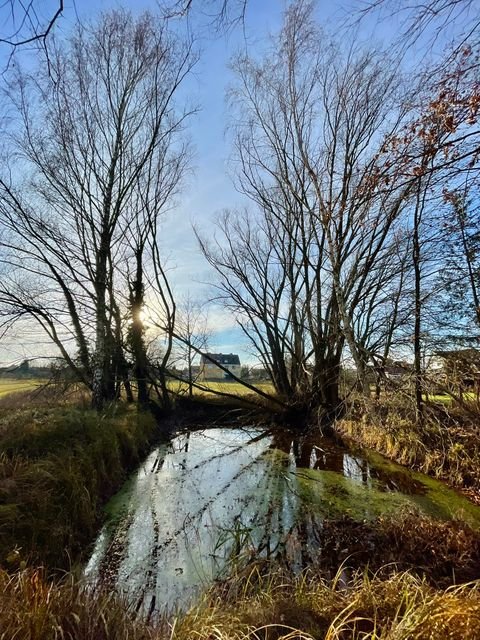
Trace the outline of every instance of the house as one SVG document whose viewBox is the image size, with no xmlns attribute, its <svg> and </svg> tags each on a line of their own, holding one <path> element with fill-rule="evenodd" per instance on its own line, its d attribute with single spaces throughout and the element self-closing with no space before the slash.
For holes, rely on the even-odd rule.
<svg viewBox="0 0 480 640">
<path fill-rule="evenodd" d="M 409 378 L 412 374 L 413 370 L 413 365 L 405 361 L 400 361 L 390 360 L 388 358 L 383 367 L 383 371 L 386 378 L 393 382 L 402 382 Z"/>
<path fill-rule="evenodd" d="M 202 354 L 200 362 L 200 368 L 199 379 L 204 380 L 227 380 L 232 378 L 231 374 L 240 377 L 241 367 L 239 356 L 235 354 L 208 353 L 206 354 Z M 226 371 L 218 366 L 217 363 L 228 370 Z"/>
</svg>

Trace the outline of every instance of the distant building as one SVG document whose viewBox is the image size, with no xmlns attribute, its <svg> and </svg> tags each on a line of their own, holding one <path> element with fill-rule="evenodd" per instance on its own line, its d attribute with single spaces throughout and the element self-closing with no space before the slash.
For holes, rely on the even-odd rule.
<svg viewBox="0 0 480 640">
<path fill-rule="evenodd" d="M 199 378 L 202 380 L 227 380 L 232 378 L 232 374 L 240 378 L 241 370 L 241 363 L 238 355 L 234 354 L 218 354 L 208 353 L 201 356 Z M 219 367 L 218 364 L 222 365 L 227 371 Z"/>
<path fill-rule="evenodd" d="M 401 382 L 408 378 L 412 375 L 413 371 L 413 365 L 405 361 L 401 361 L 387 360 L 384 365 L 383 370 L 385 377 L 391 381 L 396 382 Z"/>
</svg>

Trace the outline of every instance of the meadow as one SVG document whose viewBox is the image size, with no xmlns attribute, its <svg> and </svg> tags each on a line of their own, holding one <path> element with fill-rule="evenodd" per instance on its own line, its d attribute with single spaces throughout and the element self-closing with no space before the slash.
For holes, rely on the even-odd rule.
<svg viewBox="0 0 480 640">
<path fill-rule="evenodd" d="M 197 384 L 205 389 L 193 387 L 193 394 L 197 396 L 207 396 L 211 397 L 217 393 L 223 393 L 241 397 L 242 396 L 249 395 L 253 393 L 250 389 L 238 382 L 232 381 L 199 381 Z M 188 383 L 184 381 L 172 380 L 169 383 L 169 387 L 174 393 L 181 394 L 188 394 Z M 274 395 L 274 389 L 271 382 L 263 381 L 264 382 L 249 383 L 265 393 Z"/>
<path fill-rule="evenodd" d="M 44 381 L 37 379 L 4 378 L 0 378 L 0 397 L 13 393 L 25 391 L 32 390 L 39 387 Z"/>
</svg>

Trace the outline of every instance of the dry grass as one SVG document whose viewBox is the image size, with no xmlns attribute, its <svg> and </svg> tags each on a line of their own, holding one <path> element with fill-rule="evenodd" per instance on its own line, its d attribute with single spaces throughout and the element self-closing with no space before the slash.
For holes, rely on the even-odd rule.
<svg viewBox="0 0 480 640">
<path fill-rule="evenodd" d="M 251 573 L 239 594 L 235 580 L 232 593 L 230 585 L 218 601 L 217 608 L 225 616 L 228 611 L 238 619 L 240 633 L 226 634 L 218 638 L 245 638 L 249 632 L 255 638 L 275 639 L 284 638 L 339 640 L 355 639 L 410 640 L 456 639 L 473 640 L 477 637 L 480 620 L 480 595 L 477 583 L 437 591 L 422 580 L 408 573 L 397 573 L 386 579 L 376 576 L 370 577 L 365 573 L 356 573 L 348 584 L 343 583 L 341 570 L 332 581 L 327 581 L 310 572 L 294 579 L 281 572 L 262 576 Z M 202 639 L 211 638 L 212 620 L 197 636 Z M 193 637 L 187 633 L 179 638 Z"/>
<path fill-rule="evenodd" d="M 157 640 L 311 640 L 477 640 L 480 627 L 480 591 L 478 582 L 441 590 L 436 589 L 408 573 L 397 573 L 386 579 L 361 573 L 355 574 L 348 584 L 344 584 L 340 572 L 333 581 L 327 581 L 311 572 L 295 577 L 273 570 L 262 572 L 254 567 L 249 574 L 234 578 L 209 593 L 200 604 L 184 614 L 150 623 L 135 618 L 134 613 L 119 598 L 100 592 L 88 593 L 69 576 L 60 584 L 49 584 L 41 571 L 25 570 L 12 576 L 0 571 L 0 640 Z"/>
<path fill-rule="evenodd" d="M 46 381 L 33 379 L 5 378 L 0 378 L 0 397 L 14 393 L 31 390 L 37 388 Z"/>
<path fill-rule="evenodd" d="M 93 640 L 111 640 L 116 639 L 149 640 L 154 637 L 152 630 L 145 625 L 134 621 L 132 613 L 123 602 L 103 593 L 96 593 L 94 597 L 83 590 L 70 574 L 64 578 L 62 582 L 54 584 L 46 580 L 45 571 L 28 569 L 11 575 L 0 570 L 0 640 Z"/>
<path fill-rule="evenodd" d="M 471 497 L 480 496 L 480 425 L 463 415 L 454 414 L 441 407 L 431 408 L 424 425 L 416 424 L 413 412 L 391 400 L 380 406 L 371 405 L 365 408 L 361 416 L 355 413 L 337 421 L 336 430 L 341 434 L 368 448 L 374 449 L 392 460 L 419 471 L 447 481 L 452 485 L 470 491 Z"/>
</svg>

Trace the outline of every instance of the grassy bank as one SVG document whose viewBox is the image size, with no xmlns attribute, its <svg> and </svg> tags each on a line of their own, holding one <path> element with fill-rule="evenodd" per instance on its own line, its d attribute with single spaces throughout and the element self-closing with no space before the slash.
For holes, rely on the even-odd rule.
<svg viewBox="0 0 480 640">
<path fill-rule="evenodd" d="M 373 404 L 360 412 L 355 410 L 345 417 L 336 422 L 336 429 L 341 435 L 353 440 L 361 445 L 375 450 L 392 460 L 416 470 L 447 481 L 451 485 L 461 489 L 480 504 L 480 424 L 469 416 L 453 409 L 447 410 L 439 405 L 429 407 L 424 424 L 417 424 L 411 408 L 402 406 L 393 400 L 378 407 Z"/>
<path fill-rule="evenodd" d="M 39 405 L 29 409 L 5 410 L 0 413 L 0 554 L 0 564 L 11 568 L 22 567 L 24 563 L 43 564 L 51 568 L 69 568 L 80 556 L 86 545 L 91 542 L 99 526 L 102 505 L 120 487 L 128 472 L 141 460 L 154 436 L 157 427 L 149 414 L 121 407 L 102 417 L 92 411 L 68 405 L 53 407 Z"/>
<path fill-rule="evenodd" d="M 300 574 L 260 561 L 238 566 L 236 573 L 211 589 L 199 603 L 186 613 L 145 621 L 117 596 L 99 591 L 86 590 L 69 575 L 54 583 L 48 582 L 42 571 L 24 570 L 12 575 L 0 571 L 0 639 L 40 640 L 69 639 L 74 640 L 252 640 L 300 639 L 333 640 L 476 640 L 480 626 L 480 583 L 455 584 L 455 576 L 466 560 L 478 562 L 478 542 L 473 556 L 471 551 L 472 531 L 461 533 L 461 525 L 441 524 L 419 517 L 418 535 L 411 541 L 411 515 L 407 514 L 401 519 L 372 523 L 370 533 L 364 528 L 360 534 L 368 539 L 381 528 L 385 546 L 392 537 L 396 540 L 395 555 L 400 564 L 417 563 L 417 569 L 402 571 L 390 564 L 375 571 L 367 567 L 365 554 L 353 554 L 329 576 L 321 566 L 315 566 Z M 328 522 L 329 535 L 347 528 L 344 523 Z M 439 574 L 449 579 L 444 585 L 437 584 Z M 386 557 L 386 545 L 377 559 Z M 339 560 L 330 558 L 331 567 Z M 430 548 L 433 552 L 425 554 L 425 548 Z M 338 541 L 343 546 L 345 537 Z"/>
<path fill-rule="evenodd" d="M 441 640 L 477 640 L 480 626 L 480 590 L 478 585 L 466 585 L 438 591 L 409 573 L 396 574 L 386 579 L 357 574 L 346 588 L 338 582 L 327 582 L 312 573 L 296 578 L 287 577 L 280 572 L 261 577 L 254 572 L 247 577 L 241 592 L 233 587 L 233 595 L 224 592 L 216 596 L 214 592 L 202 604 L 176 619 L 153 624 L 136 620 L 132 612 L 119 600 L 106 594 L 87 594 L 74 583 L 52 586 L 45 582 L 40 572 L 26 571 L 11 577 L 0 573 L 0 589 L 5 607 L 0 612 L 0 639 L 5 640 L 56 640 L 61 638 L 80 640 L 231 640 L 311 640 Z"/>
</svg>

